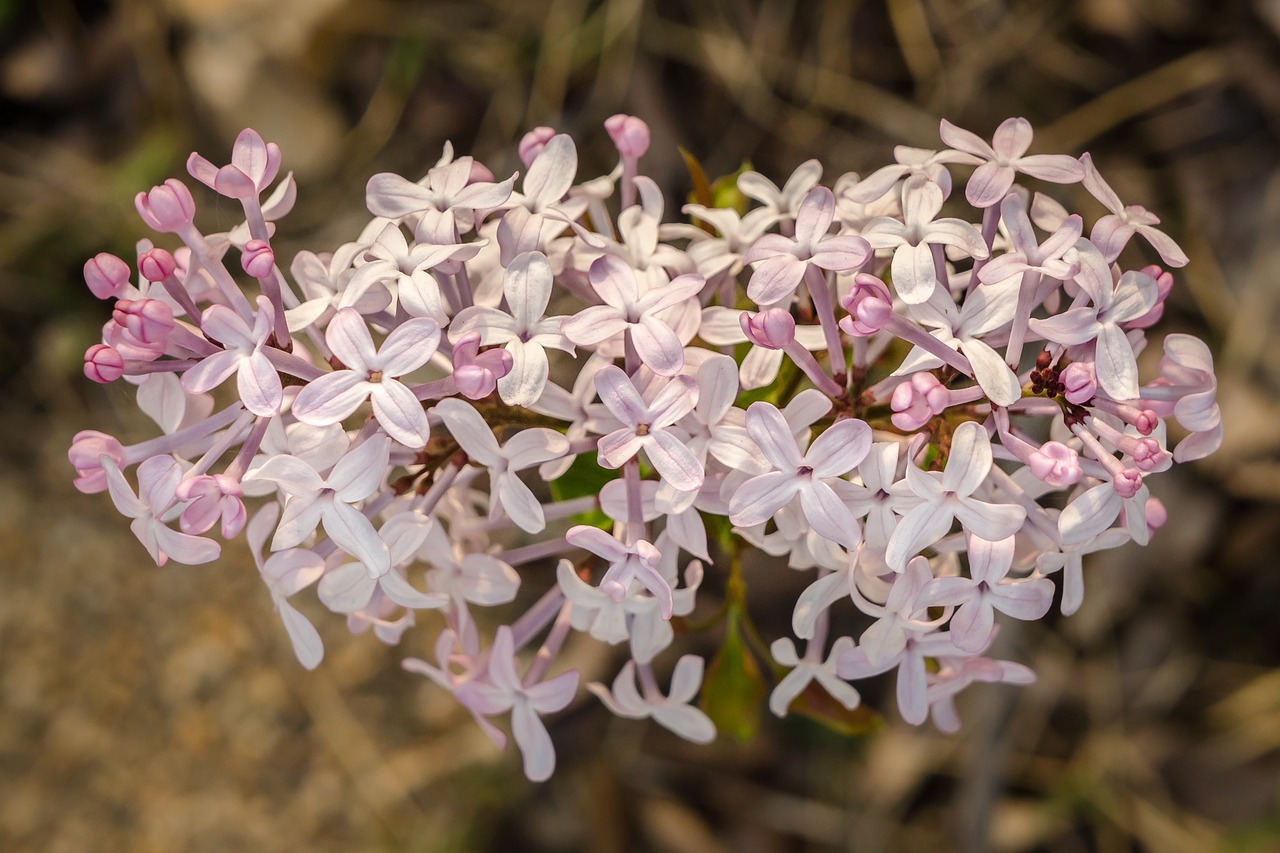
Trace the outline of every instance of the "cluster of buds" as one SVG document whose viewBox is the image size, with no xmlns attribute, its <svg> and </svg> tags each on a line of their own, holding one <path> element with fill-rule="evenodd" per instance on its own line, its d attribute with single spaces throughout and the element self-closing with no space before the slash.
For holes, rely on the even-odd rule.
<svg viewBox="0 0 1280 853">
<path fill-rule="evenodd" d="M 1024 118 L 1004 121 L 990 142 L 943 121 L 940 151 L 898 147 L 893 165 L 823 186 L 818 162 L 803 163 L 780 188 L 755 171 L 736 175 L 736 205 L 705 192 L 666 223 L 662 192 L 638 170 L 650 136 L 641 119 L 616 115 L 604 125 L 620 157 L 611 174 L 580 181 L 574 140 L 543 127 L 520 141 L 524 172 L 502 179 L 450 147 L 420 181 L 379 173 L 366 186 L 371 222 L 353 241 L 323 254 L 301 251 L 284 271 L 273 250 L 276 223 L 295 203 L 292 174 L 278 181 L 281 152 L 250 129 L 238 136 L 228 166 L 191 155 L 190 176 L 243 208 L 244 222 L 224 234 L 202 233 L 189 187 L 173 179 L 136 197 L 142 221 L 182 246 L 138 245 L 136 265 L 103 253 L 84 265 L 87 286 L 115 308 L 83 367 L 90 380 L 127 382 L 161 434 L 131 446 L 95 430 L 78 433 L 68 454 L 83 493 L 107 492 L 156 563 L 204 564 L 220 556 L 218 539 L 244 535 L 302 666 L 322 663 L 321 635 L 293 602 L 304 593 L 387 644 L 398 644 L 422 609 L 440 613 L 430 656 L 403 662 L 453 694 L 500 747 L 508 735 L 490 720 L 507 714 L 529 778 L 551 775 L 556 754 L 541 717 L 565 708 L 578 693 L 579 673 L 555 662 L 574 631 L 627 653 L 613 683 L 585 686 L 617 715 L 652 720 L 695 743 L 740 726 L 741 677 L 773 682 L 767 705 L 774 713 L 860 705 L 854 681 L 895 670 L 898 714 L 909 723 L 957 729 L 956 694 L 974 681 L 1029 683 L 1027 666 L 988 657 L 1000 619 L 1031 620 L 1081 607 L 1083 554 L 1147 539 L 1166 517 L 1146 477 L 1214 451 L 1222 437 L 1211 354 L 1199 339 L 1168 335 L 1156 377 L 1140 379 L 1137 358 L 1174 280 L 1163 267 L 1126 268 L 1121 258 L 1135 234 L 1172 269 L 1188 260 L 1145 208 L 1123 204 L 1087 156 L 1027 155 L 1033 132 Z M 740 556 L 755 547 L 811 579 L 792 606 L 792 634 L 765 645 L 750 626 Z M 1091 225 L 1024 183 L 1080 184 L 1109 211 Z M 697 655 L 667 658 L 678 629 L 721 631 L 725 644 L 710 667 Z M 722 572 L 726 599 L 715 618 L 689 621 L 704 576 Z M 963 193 L 952 193 L 954 168 L 969 171 Z M 1165 428 L 1173 420 L 1183 438 L 1172 448 Z"/>
</svg>

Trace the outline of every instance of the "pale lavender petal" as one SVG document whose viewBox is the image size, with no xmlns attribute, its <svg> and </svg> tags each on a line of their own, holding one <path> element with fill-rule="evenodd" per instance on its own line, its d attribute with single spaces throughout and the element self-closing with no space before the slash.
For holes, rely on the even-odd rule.
<svg viewBox="0 0 1280 853">
<path fill-rule="evenodd" d="M 1103 217 L 1096 221 L 1090 235 L 1090 240 L 1101 252 L 1105 260 L 1109 263 L 1114 262 L 1119 256 L 1136 230 L 1135 226 L 1125 223 L 1119 216 L 1109 215 Z"/>
<path fill-rule="evenodd" d="M 717 424 L 724 418 L 736 399 L 739 390 L 738 367 L 731 357 L 717 354 L 707 359 L 698 369 L 697 375 L 698 399 L 696 408 L 700 420 L 708 424 Z"/>
<path fill-rule="evenodd" d="M 960 341 L 960 350 L 969 361 L 978 384 L 993 403 L 1000 406 L 1009 406 L 1021 398 L 1021 389 L 1016 376 L 1006 363 L 1003 357 L 983 341 L 975 338 Z"/>
<path fill-rule="evenodd" d="M 1045 615 L 1051 607 L 1054 589 L 1052 581 L 1047 578 L 1034 578 L 993 586 L 991 590 L 991 602 L 994 607 L 1012 618 L 1028 621 L 1039 619 Z"/>
<path fill-rule="evenodd" d="M 628 311 L 639 299 L 638 286 L 633 268 L 624 261 L 613 255 L 605 254 L 593 261 L 589 269 L 589 281 L 593 288 L 606 304 L 622 311 Z"/>
<path fill-rule="evenodd" d="M 610 469 L 617 469 L 635 456 L 648 442 L 648 438 L 639 436 L 631 429 L 624 428 L 615 431 L 600 438 L 597 444 L 599 464 Z"/>
<path fill-rule="evenodd" d="M 796 636 L 806 640 L 813 636 L 818 617 L 835 603 L 849 597 L 849 576 L 847 571 L 836 571 L 819 578 L 808 586 L 797 599 L 793 612 L 792 629 Z"/>
<path fill-rule="evenodd" d="M 469 184 L 452 196 L 451 207 L 466 208 L 477 210 L 488 210 L 500 207 L 506 203 L 512 193 L 516 176 L 512 176 L 501 183 L 489 182 L 481 182 Z"/>
<path fill-rule="evenodd" d="M 752 439 L 771 463 L 789 476 L 794 476 L 794 472 L 803 464 L 803 459 L 790 425 L 779 410 L 771 404 L 764 402 L 755 402 L 748 408 L 746 418 L 747 431 Z"/>
<path fill-rule="evenodd" d="M 559 201 L 568 191 L 576 175 L 578 163 L 576 148 L 571 137 L 566 134 L 557 134 L 550 139 L 530 165 L 522 185 L 525 195 L 542 205 Z"/>
<path fill-rule="evenodd" d="M 976 653 L 986 648 L 994 633 L 994 611 L 990 604 L 978 598 L 959 608 L 949 623 L 949 627 L 952 639 L 956 646 L 963 651 Z"/>
<path fill-rule="evenodd" d="M 1013 167 L 993 162 L 987 162 L 977 167 L 971 176 L 966 188 L 966 198 L 973 207 L 984 208 L 989 207 L 1000 202 L 1012 187 L 1016 172 Z"/>
<path fill-rule="evenodd" d="M 992 147 L 998 158 L 1008 161 L 1020 158 L 1030 146 L 1033 138 L 1033 132 L 1030 123 L 1024 117 L 1011 117 L 1003 121 L 997 128 L 993 135 Z"/>
<path fill-rule="evenodd" d="M 1011 538 L 993 541 L 977 537 L 969 538 L 968 548 L 971 578 L 976 583 L 985 581 L 988 585 L 995 585 L 1006 576 L 1011 566 L 1014 553 L 1015 541 Z"/>
<path fill-rule="evenodd" d="M 395 378 L 409 373 L 425 364 L 435 352 L 440 342 L 441 330 L 436 321 L 426 318 L 413 318 L 399 325 L 386 338 L 377 354 L 377 365 L 385 374 Z"/>
<path fill-rule="evenodd" d="M 370 395 L 374 415 L 385 432 L 394 440 L 412 449 L 419 449 L 425 446 L 430 437 L 430 427 L 422 404 L 404 384 L 395 380 L 387 380 L 372 384 Z"/>
<path fill-rule="evenodd" d="M 1118 196 L 1110 186 L 1101 176 L 1092 161 L 1091 155 L 1087 152 L 1080 157 L 1080 162 L 1084 170 L 1082 181 L 1086 189 L 1105 207 L 1114 214 L 1119 214 L 1123 208 L 1123 204 Z"/>
<path fill-rule="evenodd" d="M 313 532 L 321 521 L 325 502 L 302 496 L 295 496 L 287 500 L 271 544 L 272 550 L 280 550 L 297 546 Z"/>
<path fill-rule="evenodd" d="M 544 348 L 538 344 L 512 340 L 506 344 L 505 350 L 512 355 L 512 368 L 507 374 L 498 379 L 497 386 L 500 396 L 504 403 L 513 406 L 529 407 L 537 401 L 545 388 L 549 374 L 549 363 Z"/>
<path fill-rule="evenodd" d="M 684 302 L 698 295 L 705 285 L 705 278 L 698 274 L 683 274 L 675 278 L 668 284 L 651 290 L 638 300 L 637 310 L 647 314 L 660 312 Z"/>
<path fill-rule="evenodd" d="M 178 532 L 157 521 L 152 526 L 161 553 L 184 565 L 201 565 L 218 559 L 221 550 L 219 543 L 197 536 Z"/>
<path fill-rule="evenodd" d="M 776 512 L 792 500 L 799 488 L 799 482 L 792 473 L 771 472 L 748 479 L 733 494 L 729 502 L 729 514 L 732 524 L 741 527 L 750 527 L 764 522 L 773 517 Z"/>
<path fill-rule="evenodd" d="M 204 393 L 213 389 L 237 372 L 242 356 L 236 350 L 223 350 L 203 359 L 184 373 L 182 377 L 182 387 L 192 394 Z"/>
<path fill-rule="evenodd" d="M 501 452 L 508 459 L 508 470 L 517 471 L 563 456 L 569 449 L 569 442 L 564 435 L 548 428 L 527 428 L 518 433 L 506 442 Z"/>
<path fill-rule="evenodd" d="M 564 536 L 569 545 L 587 550 L 610 562 L 616 562 L 625 558 L 629 553 L 626 547 L 613 536 L 596 527 L 585 525 L 579 525 L 569 529 Z"/>
<path fill-rule="evenodd" d="M 693 453 L 683 442 L 665 430 L 659 430 L 650 434 L 651 441 L 643 448 L 651 463 L 665 481 L 678 491 L 685 492 L 696 490 L 702 485 L 704 475 L 702 467 Z"/>
<path fill-rule="evenodd" d="M 1033 319 L 1029 321 L 1029 328 L 1036 334 L 1052 342 L 1067 345 L 1076 345 L 1095 339 L 1102 328 L 1102 324 L 1098 322 L 1095 310 L 1084 306 L 1070 309 L 1060 314 L 1044 319 Z"/>
<path fill-rule="evenodd" d="M 467 454 L 474 460 L 487 467 L 491 467 L 498 463 L 503 457 L 497 441 L 488 425 L 472 405 L 458 398 L 448 398 L 440 401 L 432 411 L 441 418 L 453 437 Z"/>
<path fill-rule="evenodd" d="M 900 297 L 909 304 L 921 304 L 929 300 L 937 286 L 936 268 L 934 264 L 933 256 L 928 244 L 922 243 L 916 247 L 905 243 L 895 250 L 891 265 L 892 284 Z"/>
<path fill-rule="evenodd" d="M 904 721 L 913 725 L 920 725 L 928 718 L 928 705 L 926 672 L 923 660 L 915 655 L 908 655 L 898 669 L 896 691 L 896 697 L 899 711 Z"/>
<path fill-rule="evenodd" d="M 909 559 L 945 535 L 950 530 L 954 515 L 950 508 L 942 503 L 927 502 L 908 512 L 897 525 L 886 547 L 885 561 L 895 572 L 904 570 Z"/>
<path fill-rule="evenodd" d="M 863 420 L 846 418 L 835 423 L 815 439 L 804 456 L 804 463 L 812 467 L 813 478 L 821 478 L 841 476 L 859 465 L 869 452 L 872 442 L 872 433 L 870 428 Z"/>
<path fill-rule="evenodd" d="M 984 160 L 995 158 L 995 152 L 990 145 L 972 132 L 958 127 L 945 119 L 940 122 L 940 136 L 943 142 L 951 148 L 976 156 Z"/>
<path fill-rule="evenodd" d="M 541 505 L 528 486 L 523 483 L 514 472 L 507 472 L 496 478 L 496 500 L 500 503 L 503 510 L 512 521 L 523 530 L 529 533 L 538 533 L 546 527 L 545 517 Z"/>
<path fill-rule="evenodd" d="M 301 664 L 308 670 L 314 670 L 322 660 L 324 652 L 323 643 L 317 631 L 310 621 L 286 601 L 280 600 L 277 604 L 278 613 L 289 636 L 294 653 Z"/>
<path fill-rule="evenodd" d="M 545 727 L 536 713 L 524 703 L 517 703 L 512 710 L 512 729 L 514 737 L 523 757 L 524 773 L 529 780 L 535 782 L 545 781 L 553 774 L 555 766 L 555 754 L 553 744 Z"/>
<path fill-rule="evenodd" d="M 852 512 L 840 499 L 832 487 L 821 481 L 815 479 L 802 484 L 799 490 L 802 510 L 816 533 L 851 550 L 856 549 L 861 539 L 860 527 Z"/>
<path fill-rule="evenodd" d="M 663 427 L 673 424 L 693 410 L 699 398 L 699 389 L 697 383 L 689 376 L 677 376 L 672 379 L 661 389 L 648 406 L 648 417 L 652 425 Z"/>
<path fill-rule="evenodd" d="M 985 429 L 977 422 L 969 421 L 958 426 L 953 434 L 950 452 L 942 478 L 942 489 L 964 496 L 971 495 L 985 479 L 991 467 L 993 457 L 988 436 Z"/>
<path fill-rule="evenodd" d="M 615 336 L 627 329 L 629 325 L 621 309 L 606 305 L 585 308 L 577 314 L 564 321 L 561 330 L 564 336 L 575 344 L 583 346 L 593 346 Z"/>
<path fill-rule="evenodd" d="M 353 613 L 365 608 L 371 600 L 378 586 L 378 579 L 371 576 L 366 568 L 359 563 L 348 563 L 328 572 L 320 581 L 317 588 L 317 594 L 321 602 L 330 610 L 336 613 Z"/>
<path fill-rule="evenodd" d="M 674 376 L 679 373 L 684 363 L 683 347 L 679 338 L 672 329 L 652 314 L 643 314 L 638 324 L 630 326 L 631 339 L 642 362 L 660 376 Z"/>
<path fill-rule="evenodd" d="M 816 266 L 826 270 L 843 271 L 855 269 L 867 261 L 871 254 L 871 248 L 865 239 L 852 235 L 829 237 L 815 245 L 810 260 Z"/>
<path fill-rule="evenodd" d="M 785 717 L 789 707 L 795 699 L 808 685 L 812 679 L 812 672 L 806 667 L 798 668 L 792 670 L 779 682 L 770 695 L 769 702 L 769 708 L 777 717 Z"/>
<path fill-rule="evenodd" d="M 1016 165 L 1019 171 L 1030 176 L 1046 181 L 1065 184 L 1080 181 L 1084 176 L 1084 169 L 1078 159 L 1065 155 L 1031 155 L 1019 158 Z"/>
<path fill-rule="evenodd" d="M 240 360 L 237 376 L 237 387 L 239 395 L 246 408 L 252 413 L 260 417 L 268 417 L 278 414 L 283 400 L 283 389 L 279 374 L 264 354 L 257 352 Z"/>
<path fill-rule="evenodd" d="M 335 465 L 328 478 L 329 485 L 333 488 L 339 500 L 350 503 L 367 498 L 382 485 L 388 470 L 390 451 L 390 440 L 384 436 L 375 434 L 346 454 Z"/>
<path fill-rule="evenodd" d="M 1117 400 L 1130 400 L 1139 397 L 1136 357 L 1124 331 L 1118 326 L 1108 323 L 1101 326 L 1097 339 L 1095 366 L 1098 382 L 1108 395 Z"/>
<path fill-rule="evenodd" d="M 1136 229 L 1139 234 L 1146 238 L 1168 266 L 1177 268 L 1185 266 L 1189 261 L 1188 257 L 1172 238 L 1163 232 L 1149 225 L 1139 225 Z"/>
<path fill-rule="evenodd" d="M 349 370 L 342 370 L 320 376 L 302 389 L 292 405 L 291 412 L 301 422 L 315 426 L 324 426 L 337 423 L 352 414 L 369 396 L 371 385 L 366 379 L 364 374 Z"/>
<path fill-rule="evenodd" d="M 337 311 L 326 330 L 326 342 L 333 353 L 347 368 L 363 371 L 375 367 L 376 352 L 369 329 L 363 317 L 352 308 L 344 308 Z"/>
<path fill-rule="evenodd" d="M 648 407 L 624 371 L 614 365 L 606 365 L 595 374 L 595 387 L 601 401 L 618 420 L 633 428 L 648 417 Z"/>
<path fill-rule="evenodd" d="M 506 270 L 503 288 L 511 314 L 518 328 L 527 331 L 531 330 L 542 317 L 546 310 L 552 289 L 552 271 L 545 255 L 539 252 L 532 252 L 519 255 L 511 261 Z"/>
<path fill-rule="evenodd" d="M 257 343 L 250 328 L 239 314 L 224 305 L 214 305 L 203 311 L 201 329 L 207 336 L 233 350 L 251 350 Z"/>
<path fill-rule="evenodd" d="M 792 255 L 779 255 L 763 261 L 756 265 L 748 284 L 747 291 L 748 298 L 759 305 L 770 305 L 791 296 L 795 291 L 804 275 L 807 264 Z"/>
<path fill-rule="evenodd" d="M 1021 528 L 1027 514 L 1023 507 L 1009 504 L 994 504 L 968 498 L 957 502 L 954 508 L 954 514 L 967 531 L 978 537 L 992 541 L 1003 539 L 1012 536 Z"/>
<path fill-rule="evenodd" d="M 812 245 L 825 237 L 834 218 L 835 206 L 834 196 L 831 190 L 825 187 L 817 186 L 808 192 L 797 210 L 794 233 L 795 240 L 802 245 Z"/>
<path fill-rule="evenodd" d="M 367 517 L 349 504 L 339 501 L 329 501 L 324 507 L 322 521 L 326 534 L 344 551 L 363 564 L 371 577 L 378 577 L 387 573 L 391 569 L 389 550 Z"/>
</svg>

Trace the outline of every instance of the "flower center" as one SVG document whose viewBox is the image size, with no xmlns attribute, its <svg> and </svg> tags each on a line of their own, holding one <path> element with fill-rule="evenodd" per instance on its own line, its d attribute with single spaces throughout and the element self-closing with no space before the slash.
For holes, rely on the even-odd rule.
<svg viewBox="0 0 1280 853">
<path fill-rule="evenodd" d="M 367 381 L 374 383 L 379 383 L 382 381 L 383 373 L 381 370 L 370 370 Z"/>
<path fill-rule="evenodd" d="M 641 437 L 649 435 L 651 426 L 649 423 L 640 423 L 636 425 L 635 435 Z"/>
</svg>

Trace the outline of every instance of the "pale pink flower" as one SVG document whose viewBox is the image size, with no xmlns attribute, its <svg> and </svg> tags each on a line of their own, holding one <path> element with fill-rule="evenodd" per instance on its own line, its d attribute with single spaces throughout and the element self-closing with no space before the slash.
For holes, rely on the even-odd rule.
<svg viewBox="0 0 1280 853">
<path fill-rule="evenodd" d="M 138 494 L 134 493 L 114 459 L 104 453 L 100 462 L 113 503 L 121 514 L 132 519 L 131 529 L 159 567 L 165 565 L 170 558 L 185 565 L 196 565 L 211 562 L 220 556 L 220 546 L 213 541 L 173 530 L 165 523 L 164 518 L 177 501 L 176 491 L 182 478 L 181 465 L 170 456 L 152 456 L 137 466 Z"/>
<path fill-rule="evenodd" d="M 858 267 L 870 257 L 871 249 L 863 238 L 851 235 L 833 236 L 828 233 L 834 220 L 835 202 L 833 193 L 825 187 L 814 187 L 804 198 L 797 211 L 794 238 L 778 234 L 766 234 L 758 238 L 743 258 L 743 262 L 755 267 L 747 287 L 748 298 L 760 305 L 771 305 L 789 298 L 804 278 L 807 269 L 811 267 L 823 270 L 846 271 Z"/>
<path fill-rule="evenodd" d="M 218 168 L 204 157 L 194 152 L 188 157 L 187 166 L 188 172 L 199 181 L 224 196 L 242 199 L 256 197 L 276 179 L 281 162 L 281 151 L 275 143 L 266 143 L 254 129 L 245 129 L 238 136 L 233 147 L 231 163 Z"/>
<path fill-rule="evenodd" d="M 405 446 L 416 449 L 424 446 L 431 433 L 424 409 L 413 393 L 399 378 L 419 368 L 431 357 L 439 343 L 440 327 L 430 319 L 418 318 L 407 321 L 396 327 L 379 348 L 375 348 L 366 320 L 352 308 L 343 308 L 336 313 L 326 332 L 326 344 L 346 367 L 315 379 L 301 391 L 292 406 L 292 412 L 301 422 L 316 426 L 338 423 L 350 415 L 366 400 L 371 400 L 374 415 L 387 434 Z"/>
<path fill-rule="evenodd" d="M 537 684 L 525 685 L 516 670 L 514 644 L 511 628 L 506 625 L 499 627 L 490 653 L 486 679 L 465 682 L 456 688 L 455 694 L 462 703 L 478 713 L 488 716 L 507 711 L 511 711 L 512 733 L 524 759 L 524 772 L 531 781 L 545 781 L 555 770 L 555 753 L 550 737 L 540 719 L 540 715 L 557 712 L 568 706 L 577 690 L 579 675 L 577 671 L 569 671 Z"/>
<path fill-rule="evenodd" d="M 213 305 L 204 311 L 201 327 L 206 336 L 222 344 L 223 350 L 205 358 L 183 374 L 183 388 L 190 393 L 204 393 L 218 386 L 234 373 L 237 378 L 237 389 L 241 400 L 250 412 L 263 417 L 277 414 L 283 401 L 283 387 L 278 372 L 263 351 L 271 335 L 275 313 L 270 301 L 264 296 L 257 296 L 258 310 L 252 327 L 236 312 L 223 305 Z"/>
<path fill-rule="evenodd" d="M 612 255 L 603 255 L 592 263 L 589 272 L 590 285 L 606 304 L 589 307 L 563 322 L 561 332 L 570 341 L 581 346 L 597 346 L 624 333 L 628 333 L 641 361 L 660 376 L 674 376 L 684 366 L 683 346 L 675 331 L 657 315 L 661 312 L 688 301 L 702 290 L 706 280 L 698 274 L 681 275 L 665 286 L 652 288 L 642 293 L 634 271 L 625 261 Z"/>
<path fill-rule="evenodd" d="M 774 641 L 769 649 L 773 658 L 781 666 L 791 669 L 787 675 L 779 681 L 770 695 L 769 708 L 777 717 L 784 717 L 792 703 L 815 679 L 827 693 L 847 709 L 856 708 L 860 701 L 860 696 L 856 689 L 838 676 L 837 669 L 839 658 L 852 651 L 854 644 L 850 637 L 841 637 L 836 640 L 825 662 L 820 660 L 801 659 L 797 654 L 792 639 L 784 637 Z"/>
<path fill-rule="evenodd" d="M 636 686 L 638 664 L 633 660 L 627 662 L 614 679 L 611 692 L 599 683 L 591 683 L 586 686 L 612 712 L 618 716 L 633 719 L 649 718 L 688 741 L 703 744 L 712 742 L 717 734 L 714 724 L 704 712 L 692 704 L 702 682 L 704 663 L 703 659 L 695 655 L 684 655 L 677 662 L 672 676 L 669 695 L 663 696 L 653 681 L 652 674 L 641 678 L 644 688 L 643 693 Z"/>
<path fill-rule="evenodd" d="M 990 644 L 995 631 L 994 612 L 998 611 L 1013 618 L 1026 621 L 1039 619 L 1047 613 L 1052 603 L 1054 589 L 1051 581 L 1042 577 L 1011 579 L 1007 577 L 1014 555 L 1014 540 L 1012 536 L 995 543 L 970 535 L 967 539 L 970 577 L 941 577 L 929 581 L 920 598 L 920 603 L 929 606 L 957 606 L 949 624 L 952 640 L 963 652 L 978 653 Z"/>
<path fill-rule="evenodd" d="M 1116 193 L 1098 172 L 1089 154 L 1085 153 L 1080 159 L 1083 169 L 1082 181 L 1086 189 L 1109 210 L 1110 214 L 1099 219 L 1094 225 L 1089 238 L 1100 250 L 1109 264 L 1116 260 L 1133 234 L 1137 233 L 1145 238 L 1169 267 L 1185 267 L 1189 259 L 1176 243 L 1167 235 L 1153 226 L 1160 224 L 1160 219 L 1141 206 L 1123 204 Z"/>
<path fill-rule="evenodd" d="M 970 154 L 984 162 L 974 171 L 966 187 L 966 199 L 975 207 L 986 208 L 1002 200 L 1009 191 L 1018 172 L 1055 183 L 1074 183 L 1084 178 L 1084 170 L 1080 162 L 1066 155 L 1025 155 L 1032 142 L 1033 133 L 1030 123 L 1024 118 L 1007 118 L 996 130 L 991 144 L 943 119 L 940 130 L 942 141 L 954 149 Z"/>
<path fill-rule="evenodd" d="M 892 486 L 893 493 L 904 496 L 911 495 L 920 503 L 907 512 L 895 529 L 886 547 L 886 561 L 896 571 L 904 570 L 910 558 L 942 537 L 950 530 L 953 520 L 958 519 L 967 531 L 989 541 L 997 541 L 1013 535 L 1021 526 L 1026 516 L 1025 508 L 1014 504 L 994 504 L 976 499 L 974 495 L 986 480 L 993 461 L 988 433 L 980 424 L 971 421 L 963 423 L 954 431 L 946 467 L 942 473 L 923 471 L 914 464 L 907 464 L 907 478 Z"/>
<path fill-rule="evenodd" d="M 672 427 L 695 407 L 698 401 L 698 386 L 691 377 L 677 376 L 666 382 L 650 401 L 645 400 L 627 375 L 616 366 L 608 365 L 596 374 L 595 381 L 600 400 L 622 426 L 600 438 L 598 445 L 600 464 L 611 469 L 619 468 L 642 451 L 665 482 L 678 491 L 693 491 L 701 486 L 704 476 L 703 467 L 684 442 L 685 436 Z"/>
<path fill-rule="evenodd" d="M 863 460 L 871 446 L 871 430 L 864 421 L 852 419 L 838 421 L 817 437 L 807 450 L 802 450 L 789 424 L 775 406 L 765 402 L 755 402 L 747 409 L 746 428 L 753 441 L 776 470 L 756 476 L 742 484 L 729 499 L 729 518 L 735 526 L 748 527 L 765 522 L 798 496 L 805 516 L 818 534 L 849 548 L 856 548 L 861 536 L 858 522 L 833 485 Z"/>
<path fill-rule="evenodd" d="M 529 428 L 519 431 L 500 447 L 490 428 L 473 406 L 457 398 L 441 400 L 433 409 L 433 413 L 441 418 L 453 437 L 472 460 L 486 467 L 490 477 L 490 519 L 504 512 L 520 527 L 527 532 L 540 532 L 545 526 L 545 517 L 539 500 L 518 476 L 517 472 L 563 456 L 569 449 L 569 442 L 562 434 L 546 428 Z"/>
</svg>

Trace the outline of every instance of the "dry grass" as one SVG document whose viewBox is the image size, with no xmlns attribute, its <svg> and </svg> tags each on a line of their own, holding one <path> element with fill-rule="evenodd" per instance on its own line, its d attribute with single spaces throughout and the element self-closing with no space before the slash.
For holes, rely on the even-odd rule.
<svg viewBox="0 0 1280 853">
<path fill-rule="evenodd" d="M 13 118 L 0 132 L 0 567 L 0 849 L 18 851 L 335 850 L 866 851 L 1266 851 L 1280 849 L 1279 575 L 1274 554 L 1280 497 L 1280 317 L 1280 2 L 1190 0 L 888 0 L 884 3 L 594 0 L 403 2 L 343 0 L 123 0 L 114 4 L 0 3 L 0 100 Z M 610 165 L 597 128 L 617 110 L 642 114 L 655 128 L 648 168 L 674 199 L 685 190 L 677 143 L 721 173 L 747 159 L 777 178 L 814 156 L 834 175 L 883 163 L 893 143 L 934 146 L 939 116 L 986 133 L 1005 115 L 1026 115 L 1037 128 L 1037 150 L 1091 151 L 1122 195 L 1157 209 L 1192 259 L 1172 299 L 1164 328 L 1201 333 L 1217 351 L 1227 442 L 1216 457 L 1163 479 L 1161 496 L 1175 521 L 1147 549 L 1125 548 L 1091 564 L 1085 608 L 1073 618 L 1004 637 L 1042 676 L 1024 692 L 978 691 L 962 709 L 969 727 L 954 739 L 893 724 L 864 741 L 845 741 L 798 720 L 770 724 L 752 745 L 692 748 L 582 702 L 554 724 L 562 768 L 541 788 L 522 782 L 512 756 L 496 754 L 448 698 L 399 672 L 397 653 L 321 619 L 330 655 L 314 675 L 298 668 L 243 552 L 206 568 L 153 568 L 105 500 L 76 495 L 62 454 L 74 430 L 90 425 L 142 436 L 117 391 L 84 387 L 77 356 L 103 319 L 78 282 L 83 259 L 105 248 L 125 255 L 141 230 L 130 213 L 132 192 L 179 171 L 187 151 L 221 152 L 245 124 L 280 142 L 302 182 L 302 203 L 286 225 L 286 248 L 334 246 L 360 226 L 363 179 L 378 168 L 421 173 L 447 138 L 504 170 L 522 130 L 550 123 L 584 140 L 584 169 Z M 602 673 L 608 661 L 583 647 L 583 669 Z M 407 636 L 409 653 L 421 652 L 422 630 Z M 778 620 L 758 595 L 760 620 Z M 756 590 L 777 581 L 760 571 Z"/>
</svg>

